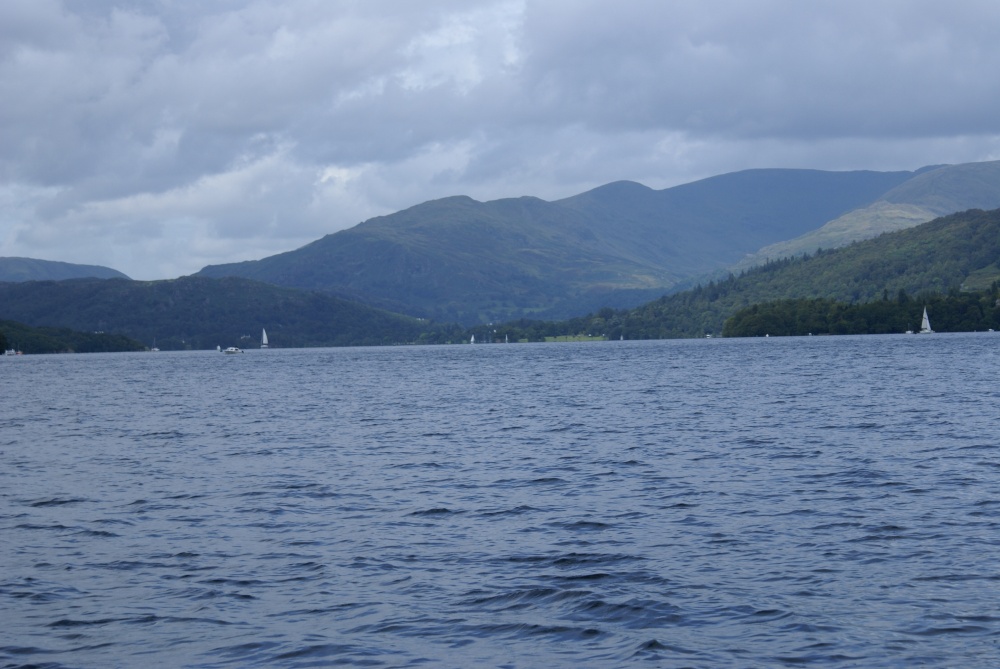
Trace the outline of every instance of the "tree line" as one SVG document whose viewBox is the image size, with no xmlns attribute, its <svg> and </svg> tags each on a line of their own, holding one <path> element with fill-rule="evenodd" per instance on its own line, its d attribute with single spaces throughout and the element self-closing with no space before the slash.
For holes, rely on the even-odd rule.
<svg viewBox="0 0 1000 669">
<path fill-rule="evenodd" d="M 13 349 L 26 354 L 116 352 L 144 350 L 145 346 L 141 343 L 122 335 L 99 332 L 86 332 L 56 327 L 31 327 L 15 321 L 0 321 L 0 347 L 4 350 Z"/>
<path fill-rule="evenodd" d="M 911 297 L 901 290 L 893 299 L 885 292 L 881 299 L 864 303 L 852 304 L 825 298 L 801 299 L 788 299 L 753 305 L 739 311 L 727 320 L 723 329 L 723 336 L 730 337 L 777 336 L 796 336 L 832 334 L 889 334 L 920 330 L 923 309 L 927 309 L 933 330 L 939 332 L 962 332 L 995 330 L 1000 329 L 1000 292 L 995 281 L 990 291 L 963 293 L 954 290 L 946 294 L 924 293 Z"/>
</svg>

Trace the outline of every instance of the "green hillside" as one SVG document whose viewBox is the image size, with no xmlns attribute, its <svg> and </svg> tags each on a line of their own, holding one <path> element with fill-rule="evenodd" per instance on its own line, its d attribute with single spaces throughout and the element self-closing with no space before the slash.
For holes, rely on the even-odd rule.
<svg viewBox="0 0 1000 669">
<path fill-rule="evenodd" d="M 431 328 L 427 323 L 353 303 L 325 294 L 288 289 L 237 278 L 219 280 L 189 277 L 174 280 L 146 282 L 84 279 L 54 282 L 0 283 L 0 315 L 33 326 L 66 327 L 89 332 L 99 331 L 124 335 L 161 349 L 213 349 L 217 346 L 257 347 L 262 329 L 267 328 L 271 347 L 374 345 L 415 342 Z"/>
<path fill-rule="evenodd" d="M 895 334 L 919 331 L 924 309 L 930 315 L 933 332 L 968 332 L 1000 329 L 1000 291 L 995 283 L 988 291 L 972 293 L 922 294 L 915 299 L 902 292 L 895 296 L 864 303 L 851 304 L 823 298 L 774 301 L 748 307 L 738 311 L 726 321 L 723 331 L 725 337 L 782 336 L 802 336 L 818 334 Z"/>
<path fill-rule="evenodd" d="M 795 238 L 769 245 L 748 256 L 732 267 L 732 271 L 741 271 L 775 259 L 811 253 L 818 249 L 836 248 L 882 234 L 915 226 L 940 216 L 971 209 L 991 210 L 1000 206 L 1000 161 L 943 166 L 921 169 L 915 176 L 885 193 L 877 201 L 833 219 L 821 227 Z"/>
<path fill-rule="evenodd" d="M 273 284 L 328 292 L 410 315 L 469 324 L 502 321 L 520 317 L 561 318 L 607 306 L 635 306 L 663 294 L 684 281 L 727 266 L 764 245 L 802 234 L 841 214 L 869 203 L 914 175 L 909 172 L 825 172 L 810 170 L 749 170 L 659 191 L 629 182 L 611 184 L 555 203 L 528 197 L 481 203 L 463 196 L 428 202 L 327 236 L 297 250 L 255 261 L 207 267 L 197 274 L 206 277 L 239 276 Z"/>
<path fill-rule="evenodd" d="M 522 330 L 552 335 L 582 333 L 632 339 L 694 337 L 721 333 L 725 320 L 743 308 L 779 300 L 822 298 L 852 304 L 895 298 L 899 295 L 944 294 L 987 289 L 1000 278 L 1000 211 L 969 210 L 907 229 L 811 256 L 773 262 L 740 275 L 661 298 L 631 310 L 606 309 L 562 323 L 521 323 Z"/>
<path fill-rule="evenodd" d="M 63 262 L 17 257 L 0 257 L 0 282 L 14 282 L 44 280 L 63 280 L 77 278 L 99 278 L 103 279 L 118 278 L 127 279 L 128 277 L 122 273 L 110 268 L 99 266 L 74 264 Z"/>
<path fill-rule="evenodd" d="M 146 348 L 142 343 L 121 335 L 98 332 L 80 332 L 68 328 L 46 327 L 31 327 L 15 321 L 0 321 L 0 347 L 5 351 L 9 349 L 26 354 L 111 352 L 141 351 Z"/>
<path fill-rule="evenodd" d="M 881 199 L 891 203 L 915 205 L 926 209 L 939 216 L 970 209 L 988 210 L 1000 207 L 1000 161 L 945 166 L 921 173 L 886 193 Z"/>
<path fill-rule="evenodd" d="M 296 251 L 238 265 L 205 268 L 197 276 L 221 276 L 236 274 L 262 281 L 311 290 L 323 290 L 390 310 L 448 320 L 495 320 L 528 310 L 549 314 L 566 296 L 586 309 L 599 307 L 610 291 L 629 291 L 637 295 L 636 304 L 662 293 L 659 286 L 672 284 L 676 278 L 649 264 L 629 262 L 602 248 L 600 241 L 568 210 L 532 197 L 481 203 L 462 196 L 429 202 L 318 240 Z"/>
<path fill-rule="evenodd" d="M 634 339 L 693 337 L 722 333 L 725 320 L 742 311 L 742 321 L 729 334 L 792 332 L 792 326 L 813 331 L 899 331 L 914 326 L 922 304 L 933 304 L 943 329 L 990 327 L 999 314 L 990 305 L 1000 278 L 1000 211 L 971 210 L 842 248 L 804 257 L 776 261 L 737 276 L 657 299 L 632 309 L 599 308 L 588 315 L 563 321 L 517 320 L 462 329 L 380 311 L 319 292 L 283 288 L 239 278 L 212 279 L 193 277 L 157 282 L 81 279 L 62 282 L 0 283 L 0 315 L 25 323 L 121 334 L 166 349 L 258 346 L 261 328 L 266 328 L 273 347 L 461 342 L 475 334 L 478 342 L 535 340 L 570 335 Z M 968 296 L 970 290 L 987 292 Z"/>
</svg>

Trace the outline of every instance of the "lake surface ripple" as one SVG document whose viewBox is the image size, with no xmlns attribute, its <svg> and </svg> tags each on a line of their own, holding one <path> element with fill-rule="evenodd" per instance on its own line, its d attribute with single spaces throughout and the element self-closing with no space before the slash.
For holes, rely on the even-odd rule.
<svg viewBox="0 0 1000 669">
<path fill-rule="evenodd" d="M 255 351 L 231 357 L 212 352 L 18 357 L 0 360 L 5 400 L 0 430 L 0 667 L 625 667 L 1000 667 L 1000 402 L 1000 334 L 984 334 Z"/>
</svg>

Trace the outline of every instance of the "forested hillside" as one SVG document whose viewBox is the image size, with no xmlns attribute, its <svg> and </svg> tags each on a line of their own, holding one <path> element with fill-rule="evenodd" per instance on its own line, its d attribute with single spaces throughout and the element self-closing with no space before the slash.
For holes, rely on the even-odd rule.
<svg viewBox="0 0 1000 669">
<path fill-rule="evenodd" d="M 725 337 L 780 336 L 797 336 L 831 334 L 887 334 L 919 331 L 924 308 L 928 311 L 932 329 L 937 332 L 968 332 L 1000 329 L 1000 292 L 995 284 L 989 291 L 969 293 L 954 291 L 947 295 L 924 293 L 913 298 L 902 291 L 896 296 L 859 304 L 851 304 L 823 298 L 813 299 L 782 300 L 755 305 L 740 310 L 726 321 L 723 331 Z"/>
<path fill-rule="evenodd" d="M 142 343 L 122 335 L 97 332 L 81 332 L 66 328 L 46 327 L 34 328 L 15 321 L 2 320 L 0 324 L 0 348 L 26 354 L 115 352 L 140 351 L 146 348 Z"/>
<path fill-rule="evenodd" d="M 687 291 L 665 296 L 631 310 L 601 309 L 587 316 L 557 323 L 522 321 L 510 325 L 529 336 L 585 333 L 613 338 L 644 339 L 721 335 L 725 320 L 748 306 L 779 300 L 824 298 L 849 304 L 858 304 L 896 297 L 900 294 L 946 294 L 964 290 L 988 290 L 1000 276 L 1000 211 L 971 210 L 839 249 L 799 258 L 781 260 L 717 282 L 712 281 Z"/>
<path fill-rule="evenodd" d="M 428 323 L 367 307 L 324 294 L 288 289 L 236 278 L 218 280 L 189 277 L 174 280 L 147 282 L 84 279 L 56 282 L 0 283 L 0 314 L 23 323 L 121 334 L 164 349 L 205 349 L 234 345 L 243 347 L 259 345 L 261 331 L 266 327 L 272 347 L 332 346 L 407 343 L 418 341 L 431 327 Z"/>
<path fill-rule="evenodd" d="M 767 261 L 815 252 L 819 248 L 837 248 L 886 233 L 912 227 L 941 216 L 976 208 L 988 210 L 1000 207 L 1000 161 L 993 161 L 922 168 L 911 178 L 880 196 L 877 201 L 847 213 L 802 236 L 767 246 L 752 254 L 733 267 L 735 271 L 763 264 Z"/>
<path fill-rule="evenodd" d="M 527 196 L 483 202 L 460 196 L 431 201 L 334 233 L 296 250 L 254 261 L 206 267 L 197 275 L 208 277 L 239 276 L 278 285 L 323 291 L 409 315 L 468 324 L 498 322 L 521 317 L 563 318 L 606 307 L 634 307 L 707 273 L 721 270 L 765 245 L 801 235 L 846 212 L 867 204 L 914 175 L 910 172 L 838 172 L 770 169 L 732 173 L 658 191 L 633 182 L 617 182 L 554 203 Z"/>
</svg>

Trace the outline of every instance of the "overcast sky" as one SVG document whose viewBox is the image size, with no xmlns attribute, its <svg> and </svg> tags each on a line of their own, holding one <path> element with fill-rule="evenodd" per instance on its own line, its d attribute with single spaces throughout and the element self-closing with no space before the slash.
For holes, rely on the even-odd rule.
<svg viewBox="0 0 1000 669">
<path fill-rule="evenodd" d="M 481 200 L 524 195 L 555 199 L 623 178 L 661 188 L 727 172 L 760 167 L 893 170 L 1000 158 L 1000 7 L 996 0 L 418 0 L 1 0 L 0 5 L 0 254 L 112 266 L 137 279 L 173 278 L 215 263 L 260 258 L 291 249 L 369 218 L 435 198 L 462 193 Z"/>
</svg>

